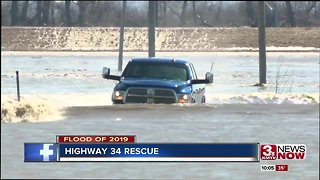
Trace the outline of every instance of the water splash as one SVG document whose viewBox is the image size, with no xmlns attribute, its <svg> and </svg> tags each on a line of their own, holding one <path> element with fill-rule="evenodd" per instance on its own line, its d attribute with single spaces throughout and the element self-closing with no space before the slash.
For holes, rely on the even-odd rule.
<svg viewBox="0 0 320 180">
<path fill-rule="evenodd" d="M 27 97 L 21 97 L 21 101 L 19 103 L 13 95 L 5 96 L 1 95 L 1 123 L 7 123 L 12 122 L 10 123 L 23 122 L 42 122 L 59 120 L 63 120 L 63 110 L 57 108 L 50 100 L 46 99 Z"/>
<path fill-rule="evenodd" d="M 17 102 L 15 95 L 9 94 L 1 95 L 1 122 L 44 122 L 64 119 L 64 109 L 68 107 L 76 107 L 101 106 L 112 105 L 110 94 L 102 93 L 94 93 L 90 94 L 84 93 L 70 93 L 68 94 L 32 94 L 21 96 L 21 102 Z M 319 104 L 319 94 L 315 93 L 286 94 L 264 93 L 247 93 L 245 94 L 207 94 L 207 105 L 218 104 Z M 125 108 L 146 108 L 145 106 L 141 107 L 138 105 L 130 105 Z M 198 106 L 191 105 L 183 105 L 177 104 L 178 106 L 192 108 Z M 117 109 L 122 108 L 122 106 L 114 106 L 113 108 Z M 149 106 L 149 108 L 158 108 L 161 106 Z M 117 121 L 122 120 L 117 118 L 115 120 Z"/>
</svg>

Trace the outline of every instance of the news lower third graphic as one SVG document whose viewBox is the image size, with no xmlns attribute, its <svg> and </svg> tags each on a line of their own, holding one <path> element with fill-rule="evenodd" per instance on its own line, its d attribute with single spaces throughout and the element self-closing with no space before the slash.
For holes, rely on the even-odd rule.
<svg viewBox="0 0 320 180">
<path fill-rule="evenodd" d="M 57 161 L 57 145 L 54 143 L 25 143 L 24 146 L 24 161 L 27 162 L 53 162 Z"/>
<path fill-rule="evenodd" d="M 136 136 L 115 135 L 117 136 L 93 135 L 89 136 L 83 135 L 66 135 L 62 136 L 56 136 L 56 143 L 24 143 L 24 162 L 89 162 L 164 162 L 259 162 L 275 162 L 297 160 L 297 162 L 306 159 L 307 146 L 303 144 L 271 144 L 249 143 L 136 143 Z M 288 164 L 272 164 L 261 165 L 261 171 L 289 171 Z"/>
<path fill-rule="evenodd" d="M 116 143 L 107 141 L 104 143 L 98 143 L 95 141 L 90 140 L 90 142 L 68 143 L 64 142 L 58 143 L 25 143 L 24 148 L 25 162 L 47 162 L 60 161 L 79 162 L 98 161 L 109 162 L 113 161 L 130 162 L 139 162 L 143 161 L 156 162 L 223 162 L 259 162 L 259 143 Z"/>
</svg>

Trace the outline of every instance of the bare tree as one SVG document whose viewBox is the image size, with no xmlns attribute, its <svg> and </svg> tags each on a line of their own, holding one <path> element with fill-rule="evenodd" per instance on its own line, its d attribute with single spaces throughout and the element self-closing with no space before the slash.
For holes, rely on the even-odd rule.
<svg viewBox="0 0 320 180">
<path fill-rule="evenodd" d="M 222 1 L 218 1 L 217 9 L 216 13 L 215 17 L 216 15 L 215 20 L 216 24 L 219 24 L 220 20 L 220 18 L 222 7 L 223 2 Z"/>
<path fill-rule="evenodd" d="M 78 25 L 80 26 L 84 26 L 84 22 L 85 12 L 87 5 L 88 5 L 86 1 L 80 1 L 76 2 L 78 3 L 79 10 L 78 21 Z"/>
<path fill-rule="evenodd" d="M 256 16 L 255 18 L 253 7 L 253 2 L 251 1 L 246 1 L 246 11 L 248 19 L 248 24 L 253 27 L 256 27 L 257 25 Z"/>
<path fill-rule="evenodd" d="M 309 2 L 307 8 L 306 6 L 305 12 L 308 16 L 310 12 L 314 7 L 315 9 L 317 2 L 315 1 L 311 1 L 313 2 Z"/>
<path fill-rule="evenodd" d="M 51 25 L 54 26 L 55 26 L 55 17 L 54 10 L 56 9 L 52 8 L 50 9 L 51 17 Z"/>
<path fill-rule="evenodd" d="M 308 5 L 305 9 L 305 19 L 309 19 L 309 15 L 313 8 L 314 10 L 315 8 L 315 15 L 316 13 L 316 8 L 317 2 L 315 1 L 311 1 L 313 2 L 308 2 Z"/>
<path fill-rule="evenodd" d="M 163 24 L 165 27 L 167 24 L 167 4 L 165 0 L 163 3 L 163 12 L 162 16 L 164 17 Z"/>
<path fill-rule="evenodd" d="M 121 3 L 114 1 L 72 1 L 68 0 L 60 1 L 30 1 L 2 1 L 2 25 L 36 25 L 40 26 L 47 25 L 69 26 L 73 25 L 86 26 L 120 26 L 121 10 Z M 223 3 L 223 1 L 209 2 L 211 1 L 157 1 L 155 11 L 157 19 L 155 20 L 156 26 L 185 26 L 189 25 L 200 26 L 224 26 L 237 25 L 241 26 L 246 25 L 257 27 L 258 23 L 258 17 L 257 13 L 258 3 L 254 1 L 246 1 L 230 3 Z M 317 1 L 287 1 L 281 2 L 271 1 L 267 1 L 272 8 L 266 8 L 266 26 L 320 26 L 320 3 Z M 126 20 L 127 26 L 147 26 L 147 2 L 145 2 L 145 8 L 138 9 L 127 2 L 127 18 Z M 79 8 L 74 10 L 74 5 Z"/>
<path fill-rule="evenodd" d="M 320 19 L 320 5 L 318 2 L 317 7 L 315 7 L 315 11 L 314 16 L 315 14 L 315 19 Z"/>
<path fill-rule="evenodd" d="M 18 1 L 12 1 L 11 6 L 11 26 L 14 26 L 18 25 L 18 13 L 19 15 Z"/>
<path fill-rule="evenodd" d="M 30 1 L 24 1 L 23 4 L 22 10 L 20 16 L 20 21 L 22 25 L 26 25 L 27 23 L 26 21 L 27 17 L 29 2 Z"/>
<path fill-rule="evenodd" d="M 40 26 L 42 25 L 42 1 L 37 1 L 37 10 L 36 15 L 37 21 L 37 25 Z"/>
<path fill-rule="evenodd" d="M 49 23 L 49 19 L 50 5 L 50 1 L 43 1 L 42 16 L 42 25 L 48 25 Z"/>
<path fill-rule="evenodd" d="M 273 79 L 270 75 L 269 78 L 271 83 L 274 87 L 275 89 L 275 93 L 277 94 L 283 92 L 285 92 L 285 89 L 288 88 L 289 92 L 291 91 L 292 85 L 294 81 L 293 77 L 294 77 L 292 73 L 289 74 L 288 67 L 287 67 L 285 71 L 282 70 L 283 64 L 283 58 L 281 55 L 278 59 L 278 63 L 276 69 L 274 80 L 273 82 Z"/>
<path fill-rule="evenodd" d="M 101 22 L 103 18 L 102 19 L 105 10 L 101 7 L 100 6 L 99 4 L 103 2 L 101 2 L 97 1 L 96 5 L 97 9 L 97 14 L 96 15 L 98 16 L 94 19 L 98 20 L 96 22 L 96 24 L 100 24 L 98 23 Z M 116 11 L 118 12 L 117 15 L 119 16 L 121 12 L 120 11 Z M 107 3 L 106 1 L 105 3 Z"/>
<path fill-rule="evenodd" d="M 291 25 L 291 27 L 295 27 L 296 25 L 294 15 L 294 11 L 293 13 L 292 7 L 290 1 L 286 1 L 286 5 L 288 14 L 289 21 Z"/>
<path fill-rule="evenodd" d="M 172 4 L 171 2 L 171 4 L 167 4 L 167 6 L 171 12 L 172 13 L 176 16 L 180 18 L 181 18 L 181 15 L 175 10 L 178 9 L 174 7 L 173 9 Z"/>
<path fill-rule="evenodd" d="M 317 3 L 316 7 L 314 9 L 314 17 L 315 21 L 318 21 L 318 23 L 317 23 L 319 27 L 320 23 L 320 20 L 319 22 L 320 16 L 320 3 Z"/>
<path fill-rule="evenodd" d="M 70 7 L 70 1 L 66 0 L 65 3 L 65 25 L 67 26 L 71 26 L 71 22 Z"/>
<path fill-rule="evenodd" d="M 180 26 L 182 26 L 182 27 L 186 25 L 186 15 L 187 1 L 184 1 L 183 4 L 182 13 L 181 11 L 180 20 Z"/>
<path fill-rule="evenodd" d="M 277 2 L 274 2 L 273 8 L 274 14 L 274 26 L 277 27 L 278 25 L 278 15 Z"/>
</svg>

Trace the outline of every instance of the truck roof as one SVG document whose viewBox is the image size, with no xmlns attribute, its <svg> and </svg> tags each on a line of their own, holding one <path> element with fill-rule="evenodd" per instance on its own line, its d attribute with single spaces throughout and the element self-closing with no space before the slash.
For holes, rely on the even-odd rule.
<svg viewBox="0 0 320 180">
<path fill-rule="evenodd" d="M 133 62 L 147 62 L 145 61 L 150 62 L 150 61 L 153 62 L 160 62 L 158 63 L 165 62 L 173 62 L 179 64 L 188 64 L 189 62 L 185 60 L 178 59 L 172 58 L 159 58 L 153 57 L 149 57 L 147 58 L 134 58 L 130 60 Z"/>
</svg>

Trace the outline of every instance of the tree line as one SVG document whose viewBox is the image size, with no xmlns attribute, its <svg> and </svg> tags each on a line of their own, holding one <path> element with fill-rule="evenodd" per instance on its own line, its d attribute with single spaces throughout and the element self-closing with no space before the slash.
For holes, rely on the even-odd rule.
<svg viewBox="0 0 320 180">
<path fill-rule="evenodd" d="M 1 22 L 2 26 L 64 26 L 68 27 L 72 26 L 87 27 L 101 26 L 112 27 L 119 27 L 122 10 L 122 1 L 1 1 Z M 258 1 L 240 1 L 236 2 L 216 1 L 155 1 L 156 19 L 156 26 L 161 27 L 221 27 L 248 26 L 257 27 Z M 266 27 L 274 27 L 320 26 L 320 4 L 316 1 L 265 1 L 266 15 Z M 148 26 L 148 1 L 127 1 L 126 16 L 123 23 L 127 27 L 144 27 Z"/>
</svg>

